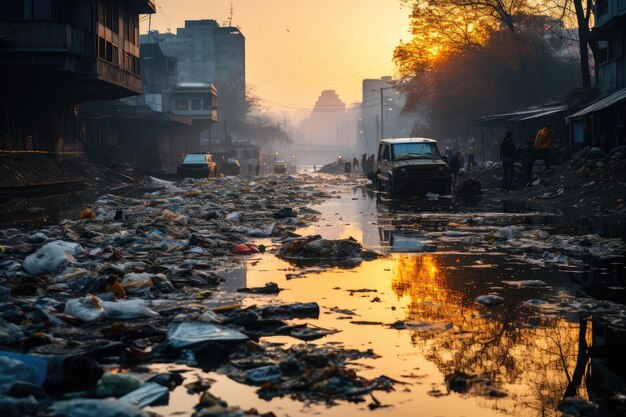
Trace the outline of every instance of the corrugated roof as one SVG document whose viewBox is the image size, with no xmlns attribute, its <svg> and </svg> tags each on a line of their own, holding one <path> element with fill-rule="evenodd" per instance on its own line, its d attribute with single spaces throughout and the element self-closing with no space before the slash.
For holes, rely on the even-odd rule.
<svg viewBox="0 0 626 417">
<path fill-rule="evenodd" d="M 545 111 L 528 116 L 516 120 L 522 121 L 527 120 L 544 117 L 555 113 L 563 112 L 567 109 L 565 105 L 562 106 L 557 107 L 550 109 L 546 109 Z"/>
<path fill-rule="evenodd" d="M 514 112 L 494 115 L 486 116 L 476 120 L 480 123 L 486 123 L 498 121 L 503 122 L 507 122 L 531 119 L 535 117 L 539 117 L 565 110 L 565 105 L 557 105 L 559 106 L 539 107 L 533 107 L 519 110 Z"/>
<path fill-rule="evenodd" d="M 625 89 L 619 90 L 612 94 L 602 99 L 598 100 L 585 108 L 567 117 L 569 119 L 584 116 L 584 115 L 598 111 L 617 103 L 626 99 L 626 87 Z"/>
</svg>

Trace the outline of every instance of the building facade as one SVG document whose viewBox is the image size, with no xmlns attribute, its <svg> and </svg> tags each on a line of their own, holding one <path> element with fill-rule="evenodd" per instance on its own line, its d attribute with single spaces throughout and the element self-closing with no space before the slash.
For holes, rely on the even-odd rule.
<svg viewBox="0 0 626 417">
<path fill-rule="evenodd" d="M 245 38 L 239 29 L 235 27 L 222 27 L 214 20 L 185 21 L 185 27 L 177 29 L 177 34 L 166 33 L 162 34 L 157 31 L 153 31 L 141 37 L 144 43 L 153 42 L 159 44 L 164 54 L 176 58 L 178 62 L 178 83 L 196 83 L 213 84 L 219 93 L 220 99 L 219 117 L 222 122 L 227 123 L 240 120 L 245 116 L 246 110 L 245 42 Z"/>
<path fill-rule="evenodd" d="M 367 153 L 375 153 L 378 147 L 378 140 L 382 137 L 388 138 L 397 137 L 410 137 L 415 115 L 402 113 L 405 97 L 393 87 L 393 80 L 391 76 L 384 76 L 379 79 L 366 79 L 362 81 L 362 98 L 357 126 L 357 141 L 361 150 Z"/>
<path fill-rule="evenodd" d="M 0 5 L 0 83 L 3 94 L 0 98 L 0 150 L 17 151 L 34 151 L 56 153 L 80 152 L 84 149 L 85 131 L 79 103 L 89 100 L 109 100 L 141 94 L 139 30 L 139 14 L 155 13 L 155 4 L 148 0 L 1 0 Z"/>
<path fill-rule="evenodd" d="M 600 146 L 608 150 L 613 147 L 626 144 L 626 48 L 626 3 L 622 0 L 598 0 L 595 4 L 595 25 L 592 31 L 593 38 L 596 43 L 596 86 L 597 99 L 583 107 L 574 108 L 570 115 L 566 118 L 570 127 L 570 144 L 573 151 L 586 146 Z"/>
</svg>

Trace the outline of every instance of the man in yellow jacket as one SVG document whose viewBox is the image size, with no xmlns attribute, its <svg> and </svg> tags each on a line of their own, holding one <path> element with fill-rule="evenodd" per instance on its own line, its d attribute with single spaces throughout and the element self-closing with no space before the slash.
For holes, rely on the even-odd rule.
<svg viewBox="0 0 626 417">
<path fill-rule="evenodd" d="M 535 141 L 535 148 L 540 159 L 544 160 L 545 169 L 549 169 L 550 165 L 550 161 L 553 144 L 553 131 L 550 123 L 546 123 L 545 127 L 539 130 L 537 133 Z"/>
</svg>

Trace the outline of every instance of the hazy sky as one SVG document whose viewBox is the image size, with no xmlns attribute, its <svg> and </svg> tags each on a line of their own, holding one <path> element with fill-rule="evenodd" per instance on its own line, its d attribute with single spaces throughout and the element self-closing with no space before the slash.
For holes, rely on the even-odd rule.
<svg viewBox="0 0 626 417">
<path fill-rule="evenodd" d="M 399 0 L 166 0 L 156 0 L 157 14 L 152 17 L 152 28 L 164 31 L 169 28 L 174 32 L 177 27 L 184 26 L 184 20 L 203 19 L 214 19 L 223 24 L 228 20 L 231 2 L 234 8 L 233 25 L 239 26 L 246 39 L 247 82 L 264 101 L 266 106 L 296 111 L 311 108 L 322 90 L 335 89 L 343 100 L 349 103 L 361 100 L 361 79 L 366 78 L 378 78 L 383 75 L 393 75 L 395 71 L 391 60 L 394 47 L 402 40 L 410 40 L 409 25 L 409 9 L 402 7 Z M 142 24 L 142 31 L 147 31 L 147 24 Z"/>
</svg>

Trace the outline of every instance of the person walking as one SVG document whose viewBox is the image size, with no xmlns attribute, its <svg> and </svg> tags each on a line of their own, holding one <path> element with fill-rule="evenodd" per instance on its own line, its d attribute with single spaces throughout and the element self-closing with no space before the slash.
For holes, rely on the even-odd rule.
<svg viewBox="0 0 626 417">
<path fill-rule="evenodd" d="M 467 159 L 468 159 L 467 164 L 467 168 L 468 172 L 473 166 L 476 166 L 475 157 L 475 144 L 474 140 L 470 140 L 466 148 Z"/>
<path fill-rule="evenodd" d="M 520 161 L 525 177 L 526 188 L 532 186 L 533 176 L 533 169 L 537 156 L 533 144 L 531 140 L 526 142 L 526 146 L 522 147 L 520 151 Z"/>
<path fill-rule="evenodd" d="M 367 167 L 367 155 L 368 154 L 364 153 L 361 158 L 361 166 L 364 173 L 366 173 L 368 172 Z"/>
<path fill-rule="evenodd" d="M 450 160 L 448 162 L 451 174 L 452 174 L 455 183 L 457 179 L 460 171 L 461 165 L 460 161 L 459 152 L 453 151 L 451 154 Z"/>
<path fill-rule="evenodd" d="M 356 173 L 358 170 L 359 166 L 359 162 L 357 158 L 355 157 L 353 157 L 353 171 Z"/>
<path fill-rule="evenodd" d="M 545 169 L 550 169 L 550 160 L 552 155 L 553 141 L 553 131 L 551 127 L 551 123 L 546 123 L 545 127 L 544 127 L 537 132 L 535 140 L 535 148 L 540 158 L 543 159 Z"/>
<path fill-rule="evenodd" d="M 367 160 L 367 168 L 368 168 L 367 172 L 370 172 L 374 171 L 375 159 L 375 155 L 373 154 L 371 154 Z"/>
<path fill-rule="evenodd" d="M 500 159 L 502 164 L 503 170 L 503 189 L 509 189 L 511 185 L 513 179 L 514 167 L 514 163 L 517 157 L 517 150 L 513 139 L 512 132 L 507 131 L 505 136 L 500 146 Z"/>
</svg>

